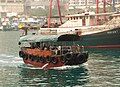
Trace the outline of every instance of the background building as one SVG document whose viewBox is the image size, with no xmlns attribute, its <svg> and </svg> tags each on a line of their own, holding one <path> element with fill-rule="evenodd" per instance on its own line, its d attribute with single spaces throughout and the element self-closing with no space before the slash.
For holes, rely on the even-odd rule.
<svg viewBox="0 0 120 87">
<path fill-rule="evenodd" d="M 79 8 L 84 8 L 88 6 L 90 6 L 96 8 L 95 5 L 96 7 L 96 0 L 69 0 L 69 9 L 72 9 L 72 7 Z M 114 1 L 116 5 L 120 4 L 120 0 L 103 0 L 99 0 L 99 6 L 103 4 L 104 1 L 106 1 L 107 4 L 113 4 L 113 1 Z"/>
<path fill-rule="evenodd" d="M 43 15 L 47 16 L 49 12 L 49 0 L 0 0 L 0 17 L 2 16 L 6 16 L 7 14 L 11 15 L 23 13 L 27 15 Z M 96 7 L 96 0 L 60 0 L 61 10 L 64 15 L 66 13 L 67 14 L 71 12 L 72 10 L 72 13 L 78 12 L 82 10 L 85 10 L 86 8 L 90 10 L 95 11 Z M 53 12 L 51 13 L 56 14 L 57 14 L 57 7 L 56 0 L 53 0 Z M 113 2 L 113 0 L 106 0 L 107 4 L 107 8 L 108 6 L 110 10 L 111 9 Z M 115 2 L 116 7 L 119 8 L 120 6 L 119 7 L 120 3 L 120 0 L 114 0 Z M 103 8 L 101 7 L 103 7 L 103 1 L 105 0 L 99 0 L 99 7 Z"/>
<path fill-rule="evenodd" d="M 24 4 L 25 8 L 24 12 L 28 15 L 32 14 L 33 15 L 37 14 L 40 15 L 41 14 L 42 15 L 46 15 L 47 16 L 49 12 L 49 3 L 50 5 L 49 0 L 26 0 Z M 56 14 L 57 13 L 56 8 L 57 10 L 57 6 L 56 2 L 57 4 L 56 0 L 53 0 L 52 4 L 53 12 L 51 13 Z M 61 9 L 65 7 L 66 6 L 66 2 L 67 4 L 69 0 L 60 0 L 60 3 Z M 66 7 L 66 9 L 67 9 L 67 8 Z"/>
<path fill-rule="evenodd" d="M 18 14 L 23 12 L 24 11 L 24 7 L 23 0 L 0 0 L 0 16 L 7 16 L 9 13 L 9 16 L 12 15 Z"/>
</svg>

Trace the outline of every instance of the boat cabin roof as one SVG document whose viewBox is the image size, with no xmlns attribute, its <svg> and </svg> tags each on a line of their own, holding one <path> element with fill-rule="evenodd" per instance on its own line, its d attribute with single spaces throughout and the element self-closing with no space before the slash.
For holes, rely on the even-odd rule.
<svg viewBox="0 0 120 87">
<path fill-rule="evenodd" d="M 78 41 L 79 40 L 79 36 L 75 34 L 65 34 L 63 35 L 27 35 L 20 38 L 19 41 L 19 42 L 23 43 L 21 42 L 54 42 L 67 41 Z"/>
</svg>

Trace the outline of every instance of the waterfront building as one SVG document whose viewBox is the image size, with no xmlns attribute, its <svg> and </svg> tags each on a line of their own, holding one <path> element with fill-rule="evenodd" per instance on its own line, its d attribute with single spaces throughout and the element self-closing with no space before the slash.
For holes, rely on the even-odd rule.
<svg viewBox="0 0 120 87">
<path fill-rule="evenodd" d="M 74 9 L 79 8 L 80 9 L 84 9 L 89 7 L 90 9 L 90 7 L 95 8 L 96 8 L 96 0 L 69 0 L 69 5 L 68 6 L 69 8 L 67 9 Z M 113 3 L 113 1 L 114 1 L 116 6 L 114 7 L 119 7 L 120 5 L 120 0 L 104 0 L 99 0 L 99 7 L 103 7 L 103 5 L 104 1 L 106 1 L 106 5 L 112 5 Z"/>
<path fill-rule="evenodd" d="M 29 9 L 35 9 L 40 8 L 45 9 L 49 7 L 49 0 L 25 0 L 25 2 L 24 3 L 26 8 Z M 62 6 L 67 3 L 68 3 L 68 0 L 60 0 L 60 2 Z M 54 8 L 56 4 L 56 0 L 53 0 L 52 4 L 53 8 Z"/>
<path fill-rule="evenodd" d="M 14 14 L 18 14 L 23 12 L 24 11 L 24 7 L 23 0 L 0 0 L 0 17 L 3 16 L 1 17 L 7 16 L 7 14 L 11 13 L 12 16 L 12 12 Z"/>
</svg>

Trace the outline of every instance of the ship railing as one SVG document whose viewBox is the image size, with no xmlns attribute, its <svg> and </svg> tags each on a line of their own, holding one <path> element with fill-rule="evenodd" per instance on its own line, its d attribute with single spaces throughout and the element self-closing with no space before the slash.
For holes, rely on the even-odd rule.
<svg viewBox="0 0 120 87">
<path fill-rule="evenodd" d="M 52 35 L 53 34 L 57 34 L 57 30 L 42 30 L 38 33 L 41 34 L 47 34 L 45 35 L 49 34 Z"/>
<path fill-rule="evenodd" d="M 119 26 L 115 25 L 103 25 L 99 26 L 90 26 L 92 27 L 82 29 L 82 28 L 78 30 L 81 30 L 82 34 L 87 34 L 85 33 L 89 34 L 103 31 L 108 30 L 113 28 L 117 28 Z"/>
<path fill-rule="evenodd" d="M 63 27 L 65 28 L 39 28 L 41 29 L 37 32 L 40 34 L 65 34 L 63 33 L 67 34 L 65 33 L 71 34 L 75 33 L 75 28 Z"/>
<path fill-rule="evenodd" d="M 62 54 L 71 53 L 82 53 L 84 50 L 84 46 L 62 46 L 61 51 Z"/>
</svg>

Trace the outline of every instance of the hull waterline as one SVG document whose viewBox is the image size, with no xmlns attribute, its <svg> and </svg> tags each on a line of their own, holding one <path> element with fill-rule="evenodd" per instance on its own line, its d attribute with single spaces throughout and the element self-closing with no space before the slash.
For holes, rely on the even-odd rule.
<svg viewBox="0 0 120 87">
<path fill-rule="evenodd" d="M 78 43 L 80 45 L 86 46 L 84 47 L 88 48 L 120 48 L 120 28 L 115 28 L 117 29 L 108 30 L 106 31 L 93 34 L 85 35 L 80 36 L 80 39 Z"/>
</svg>

